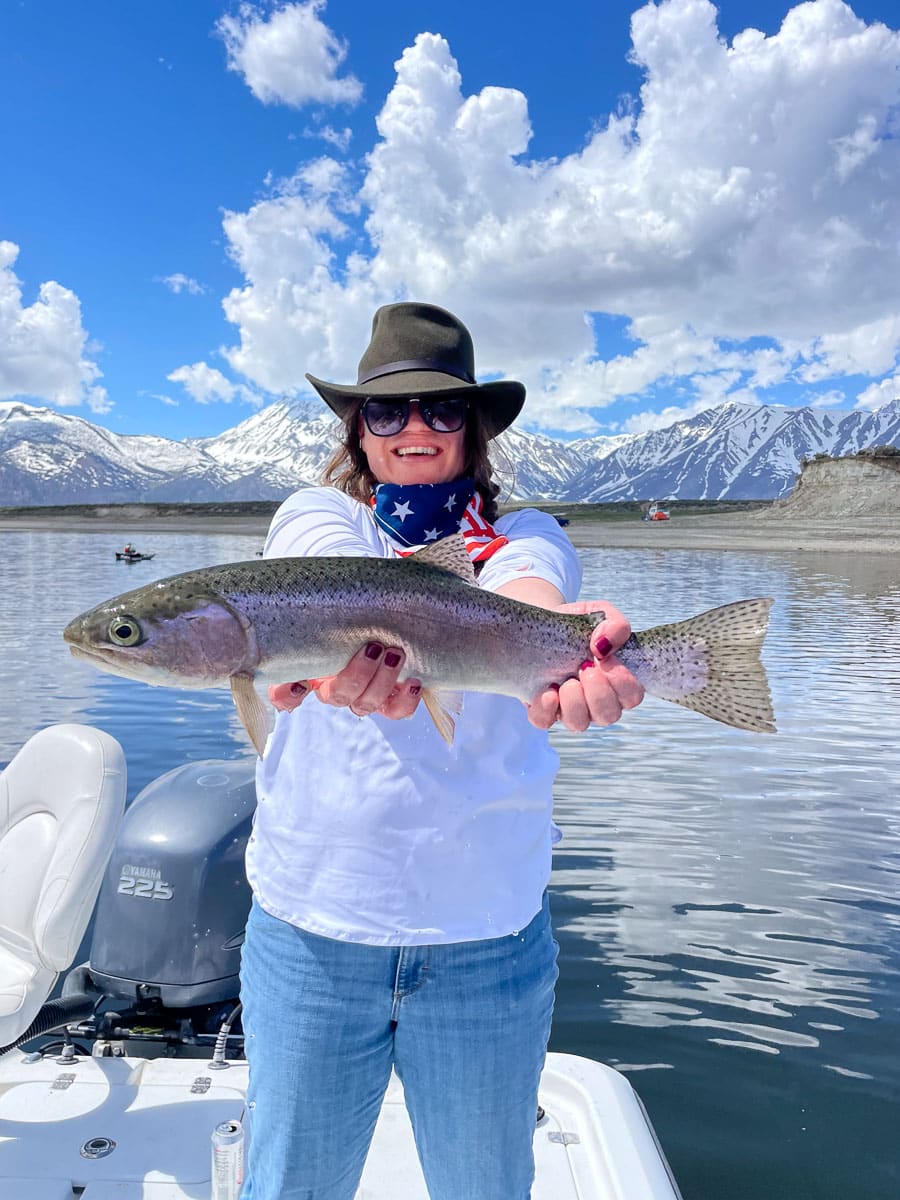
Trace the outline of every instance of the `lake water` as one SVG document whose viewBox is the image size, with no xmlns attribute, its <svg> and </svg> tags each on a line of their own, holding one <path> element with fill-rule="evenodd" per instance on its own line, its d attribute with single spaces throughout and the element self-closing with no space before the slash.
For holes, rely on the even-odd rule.
<svg viewBox="0 0 900 1200">
<path fill-rule="evenodd" d="M 550 886 L 562 967 L 551 1048 L 598 1057 L 627 1071 L 651 1115 L 686 1200 L 898 1200 L 900 1186 L 900 562 L 888 556 L 587 550 L 584 595 L 615 600 L 639 629 L 739 598 L 768 594 L 776 599 L 765 653 L 780 733 L 774 736 L 744 734 L 652 698 L 610 730 L 551 734 L 561 756 L 556 815 L 564 833 Z M 255 556 L 261 538 L 159 534 L 146 541 L 156 559 L 131 566 L 113 561 L 118 539 L 92 534 L 0 534 L 7 583 L 0 595 L 0 764 L 40 727 L 62 721 L 94 723 L 120 739 L 128 757 L 130 798 L 161 772 L 195 759 L 251 757 L 228 693 L 159 690 L 101 674 L 71 658 L 59 634 L 72 615 L 120 591 L 183 569 Z"/>
</svg>

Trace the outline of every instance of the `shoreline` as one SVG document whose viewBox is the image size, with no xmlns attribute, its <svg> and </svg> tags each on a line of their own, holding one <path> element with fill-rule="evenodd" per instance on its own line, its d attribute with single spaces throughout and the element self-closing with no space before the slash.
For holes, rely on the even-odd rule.
<svg viewBox="0 0 900 1200">
<path fill-rule="evenodd" d="M 708 515 L 677 515 L 667 522 L 645 522 L 637 518 L 612 520 L 581 515 L 569 508 L 570 522 L 565 530 L 576 547 L 596 549 L 709 550 L 717 551 L 778 552 L 900 554 L 900 528 L 883 517 L 797 518 L 776 510 Z M 130 538 L 151 553 L 154 547 L 146 540 L 151 534 L 232 534 L 264 538 L 272 516 L 270 511 L 195 513 L 128 511 L 39 515 L 33 508 L 20 516 L 0 514 L 0 532 L 97 533 L 121 539 Z"/>
<path fill-rule="evenodd" d="M 674 517 L 668 522 L 598 522 L 581 529 L 573 521 L 567 530 L 574 545 L 580 548 L 698 550 L 756 552 L 856 553 L 900 556 L 900 530 L 881 517 L 813 518 L 798 519 L 772 512 L 758 513 Z"/>
</svg>

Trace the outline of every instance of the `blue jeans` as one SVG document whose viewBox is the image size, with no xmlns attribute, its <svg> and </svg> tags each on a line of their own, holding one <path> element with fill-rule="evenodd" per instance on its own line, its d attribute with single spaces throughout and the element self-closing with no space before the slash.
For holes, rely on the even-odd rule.
<svg viewBox="0 0 900 1200">
<path fill-rule="evenodd" d="M 539 1080 L 550 1030 L 557 955 L 546 896 L 540 913 L 518 934 L 483 941 L 412 947 L 379 947 L 343 942 L 310 934 L 269 915 L 254 901 L 242 957 L 243 1016 L 250 1073 L 248 1108 L 252 1136 L 242 1200 L 353 1200 L 393 1065 L 402 1083 L 430 1200 L 529 1200 L 534 1171 L 532 1150 Z"/>
</svg>

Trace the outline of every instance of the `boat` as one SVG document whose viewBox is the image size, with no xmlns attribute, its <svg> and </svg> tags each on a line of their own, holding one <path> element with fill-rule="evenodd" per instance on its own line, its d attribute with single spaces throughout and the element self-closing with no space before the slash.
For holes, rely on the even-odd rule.
<svg viewBox="0 0 900 1200">
<path fill-rule="evenodd" d="M 670 513 L 668 509 L 654 501 L 649 506 L 645 519 L 649 521 L 666 521 L 670 520 Z"/>
<path fill-rule="evenodd" d="M 251 897 L 242 866 L 255 804 L 254 763 L 207 759 L 164 773 L 145 788 L 125 811 L 126 763 L 117 740 L 90 725 L 65 724 L 47 727 L 27 741 L 0 777 L 0 872 L 18 901 L 0 931 L 0 1195 L 11 1200 L 237 1200 L 247 1140 L 245 1099 L 248 1079 L 237 995 L 240 948 Z M 532 1200 L 680 1200 L 680 1194 L 638 1095 L 622 1073 L 588 1058 L 551 1052 L 542 1074 L 534 1139 L 536 1174 Z M 391 1077 L 356 1200 L 428 1200 L 399 1083 Z M 72 966 L 91 919 L 93 925 L 87 961 Z M 62 972 L 61 995 L 49 999 Z"/>
<path fill-rule="evenodd" d="M 144 553 L 136 552 L 116 551 L 115 556 L 117 561 L 135 562 L 153 559 L 155 555 L 154 553 Z"/>
</svg>

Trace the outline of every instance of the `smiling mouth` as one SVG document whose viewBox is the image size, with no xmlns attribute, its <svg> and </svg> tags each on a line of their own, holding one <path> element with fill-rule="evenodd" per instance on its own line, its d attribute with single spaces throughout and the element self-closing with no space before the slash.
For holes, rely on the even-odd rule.
<svg viewBox="0 0 900 1200">
<path fill-rule="evenodd" d="M 415 456 L 432 457 L 437 456 L 440 452 L 436 447 L 416 447 L 410 446 L 408 447 L 401 447 L 394 451 L 395 455 L 401 457 L 410 457 Z"/>
</svg>

